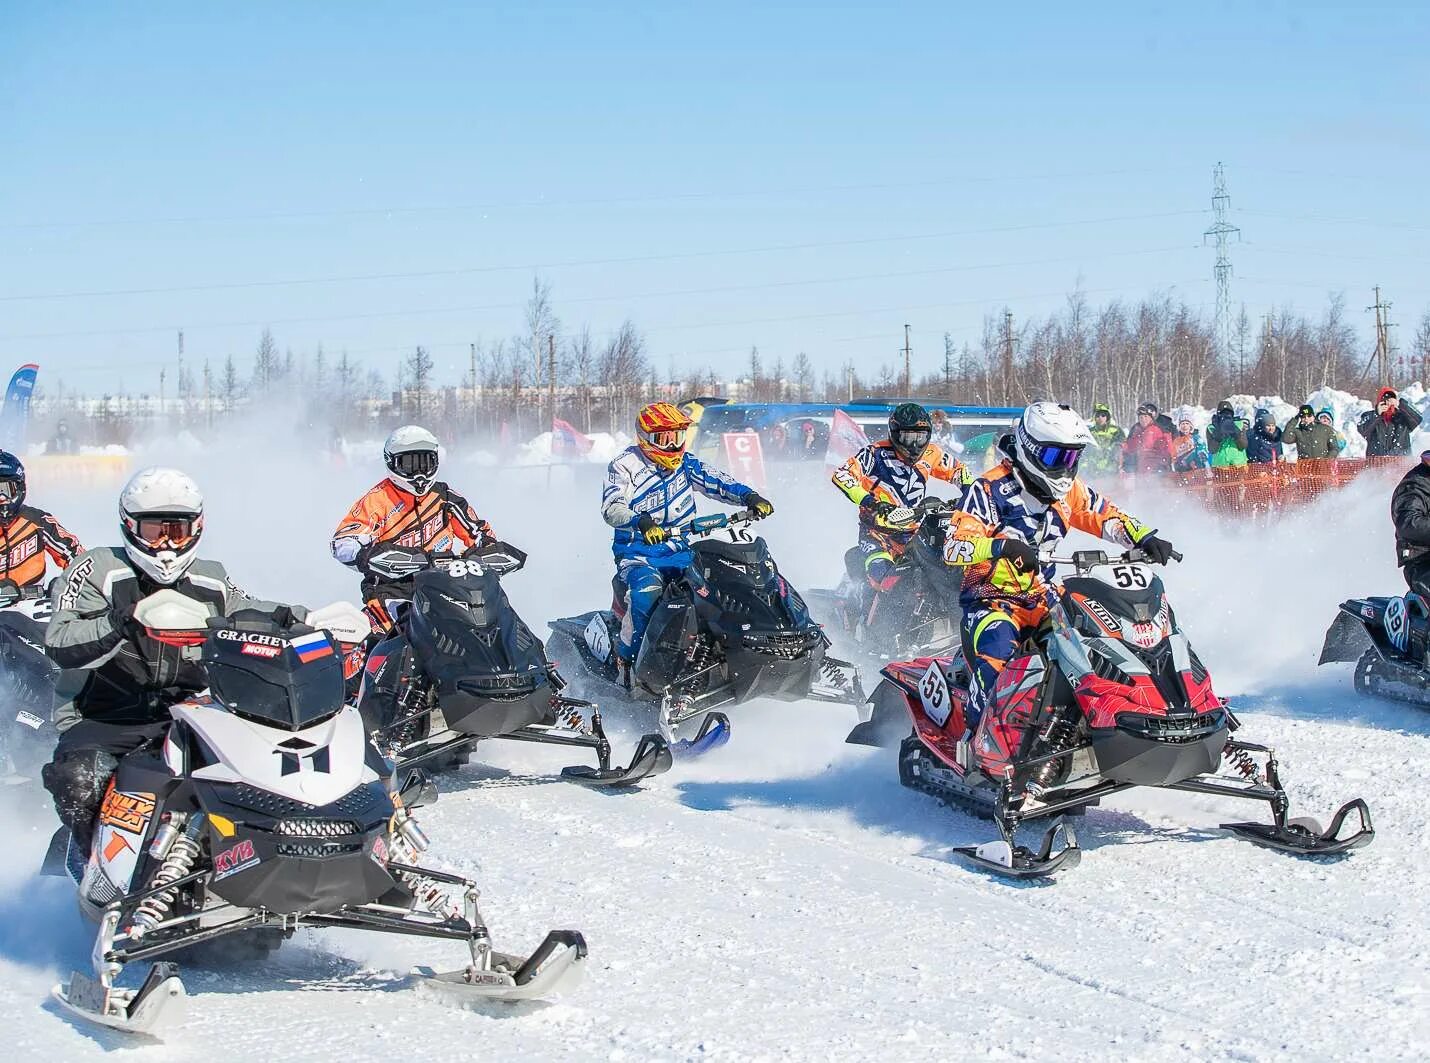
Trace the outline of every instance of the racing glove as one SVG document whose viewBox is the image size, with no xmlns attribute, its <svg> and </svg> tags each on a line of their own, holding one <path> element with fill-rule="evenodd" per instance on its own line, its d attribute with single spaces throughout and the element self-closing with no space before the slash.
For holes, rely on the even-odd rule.
<svg viewBox="0 0 1430 1063">
<path fill-rule="evenodd" d="M 1172 559 L 1175 549 L 1170 542 L 1154 533 L 1143 538 L 1137 545 L 1145 553 L 1149 560 L 1158 565 L 1167 565 Z"/>
<path fill-rule="evenodd" d="M 745 498 L 744 503 L 748 511 L 757 519 L 763 519 L 772 515 L 774 509 L 773 504 L 752 490 Z"/>
<path fill-rule="evenodd" d="M 1033 572 L 1039 569 L 1038 551 L 1024 540 L 1008 537 L 1001 537 L 994 540 L 994 557 L 1009 561 L 1015 569 L 1021 572 Z"/>
<path fill-rule="evenodd" d="M 642 514 L 637 524 L 637 529 L 647 545 L 658 545 L 665 542 L 669 536 L 667 530 L 661 526 L 648 514 Z"/>
<path fill-rule="evenodd" d="M 869 509 L 876 520 L 881 521 L 897 508 L 894 504 L 886 500 L 876 498 L 872 494 L 866 497 L 867 504 L 865 508 Z"/>
</svg>

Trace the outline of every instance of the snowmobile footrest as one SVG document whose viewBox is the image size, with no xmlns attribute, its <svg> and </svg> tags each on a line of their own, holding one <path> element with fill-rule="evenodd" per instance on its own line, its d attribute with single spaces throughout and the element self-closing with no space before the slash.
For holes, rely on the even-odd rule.
<svg viewBox="0 0 1430 1063">
<path fill-rule="evenodd" d="M 578 931 L 551 931 L 540 946 L 526 959 L 493 953 L 491 969 L 481 970 L 471 967 L 458 971 L 438 973 L 427 967 L 412 968 L 411 976 L 418 987 L 459 1004 L 475 1001 L 517 1002 L 544 998 L 572 990 L 580 982 L 587 953 L 586 941 Z"/>
<path fill-rule="evenodd" d="M 1016 879 L 1032 879 L 1050 876 L 1058 870 L 1075 868 L 1080 862 L 1081 854 L 1073 829 L 1061 818 L 1046 831 L 1037 852 L 1000 840 L 976 846 L 956 847 L 953 851 L 962 856 L 975 866 L 999 875 Z M 1062 846 L 1057 852 L 1052 850 L 1061 834 Z"/>
<path fill-rule="evenodd" d="M 673 744 L 672 751 L 678 759 L 689 759 L 705 755 L 725 745 L 731 737 L 731 724 L 727 715 L 720 712 L 711 712 L 706 715 L 696 736 L 691 739 L 681 739 Z"/>
<path fill-rule="evenodd" d="M 562 777 L 570 781 L 594 788 L 629 788 L 645 779 L 667 772 L 673 764 L 672 749 L 662 736 L 654 733 L 643 736 L 629 765 L 625 768 L 615 767 L 602 770 L 588 766 L 570 766 L 562 769 Z"/>
<path fill-rule="evenodd" d="M 1245 822 L 1222 824 L 1223 828 L 1258 845 L 1298 855 L 1336 855 L 1364 846 L 1374 839 L 1375 834 L 1368 806 L 1364 800 L 1358 798 L 1343 805 L 1334 816 L 1329 826 L 1323 830 L 1318 822 L 1310 818 L 1294 819 L 1282 825 Z M 1346 820 L 1353 811 L 1359 814 L 1360 828 L 1346 837 L 1339 837 Z"/>
<path fill-rule="evenodd" d="M 115 988 L 107 989 L 97 980 L 79 972 L 74 972 L 68 985 L 58 984 L 52 988 L 52 997 L 65 1011 L 83 1020 L 126 1032 L 155 1037 L 182 1024 L 187 1012 L 187 994 L 174 964 L 161 962 L 153 965 L 143 984 L 137 991 Z"/>
</svg>

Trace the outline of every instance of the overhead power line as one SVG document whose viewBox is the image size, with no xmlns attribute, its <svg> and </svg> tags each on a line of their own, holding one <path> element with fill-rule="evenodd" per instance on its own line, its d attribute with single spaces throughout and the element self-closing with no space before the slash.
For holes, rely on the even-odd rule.
<svg viewBox="0 0 1430 1063">
<path fill-rule="evenodd" d="M 1099 259 L 1156 254 L 1185 250 L 1184 246 L 1175 246 L 1091 255 L 1083 254 L 1046 259 L 967 264 L 918 270 L 687 289 L 678 289 L 641 293 L 575 297 L 563 301 L 569 304 L 620 302 L 646 299 L 743 292 L 804 286 L 895 279 L 992 269 L 1063 264 Z M 520 309 L 526 305 L 525 301 L 344 314 L 189 324 L 183 326 L 190 330 L 217 329 L 358 320 L 373 320 L 386 318 Z M 177 325 L 166 323 L 132 328 L 50 332 L 0 336 L 0 340 L 44 339 L 112 335 L 132 335 L 173 331 Z"/>
<path fill-rule="evenodd" d="M 952 238 L 981 235 L 994 235 L 1044 229 L 1159 219 L 1206 213 L 1202 211 L 1179 211 L 1096 219 L 1087 219 L 829 241 L 779 244 L 742 248 L 677 252 L 647 255 L 499 265 L 469 266 L 437 270 L 337 275 L 319 277 L 221 282 L 206 284 L 0 295 L 0 302 L 16 302 L 165 294 L 410 279 L 428 279 L 436 277 L 605 265 L 634 264 L 695 258 L 717 257 Z"/>
</svg>

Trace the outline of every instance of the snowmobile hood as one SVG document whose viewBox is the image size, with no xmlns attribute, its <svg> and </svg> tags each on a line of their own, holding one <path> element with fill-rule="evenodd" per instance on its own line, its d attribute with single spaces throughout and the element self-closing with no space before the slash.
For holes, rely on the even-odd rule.
<svg viewBox="0 0 1430 1063">
<path fill-rule="evenodd" d="M 214 782 L 245 783 L 291 800 L 311 805 L 330 804 L 361 785 L 376 781 L 379 775 L 367 764 L 367 739 L 360 714 L 350 706 L 309 729 L 295 731 L 268 726 L 238 716 L 218 706 L 187 702 L 172 707 L 171 715 L 194 731 L 217 762 L 194 770 L 192 778 Z M 181 770 L 173 759 L 178 753 L 166 742 L 165 757 L 172 771 Z M 316 770 L 321 762 L 327 770 Z"/>
</svg>

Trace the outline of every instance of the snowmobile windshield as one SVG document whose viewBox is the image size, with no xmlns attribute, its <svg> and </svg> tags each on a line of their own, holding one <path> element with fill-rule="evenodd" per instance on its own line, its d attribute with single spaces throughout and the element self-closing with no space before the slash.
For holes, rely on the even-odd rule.
<svg viewBox="0 0 1430 1063">
<path fill-rule="evenodd" d="M 214 632 L 205 644 L 204 659 L 212 698 L 237 715 L 283 729 L 300 730 L 335 715 L 344 706 L 345 686 L 341 658 L 327 635 L 321 632 L 289 638 L 262 633 L 224 629 Z"/>
</svg>

